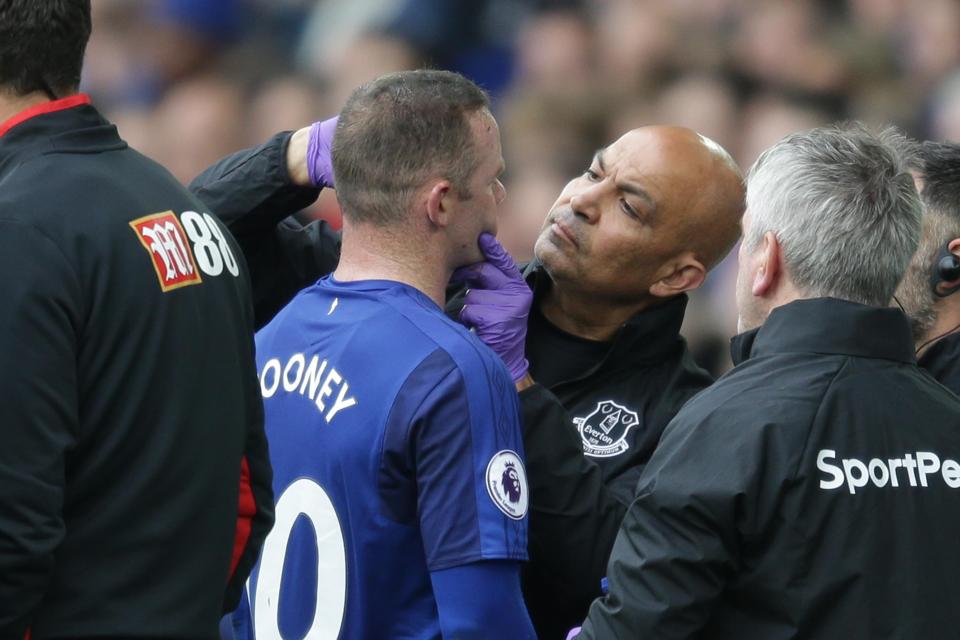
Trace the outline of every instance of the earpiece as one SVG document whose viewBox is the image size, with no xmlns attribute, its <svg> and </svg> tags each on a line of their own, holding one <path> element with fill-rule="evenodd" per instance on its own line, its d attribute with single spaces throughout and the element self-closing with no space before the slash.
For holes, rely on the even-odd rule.
<svg viewBox="0 0 960 640">
<path fill-rule="evenodd" d="M 951 254 L 940 259 L 938 263 L 938 269 L 940 277 L 943 281 L 953 281 L 960 278 L 960 259 L 952 253 Z"/>
<path fill-rule="evenodd" d="M 960 259 L 949 250 L 949 245 L 944 245 L 936 260 L 934 268 L 931 274 L 931 284 L 934 294 L 939 297 L 946 297 L 960 290 L 960 269 Z M 944 283 L 956 283 L 945 289 L 941 290 L 940 285 Z"/>
</svg>

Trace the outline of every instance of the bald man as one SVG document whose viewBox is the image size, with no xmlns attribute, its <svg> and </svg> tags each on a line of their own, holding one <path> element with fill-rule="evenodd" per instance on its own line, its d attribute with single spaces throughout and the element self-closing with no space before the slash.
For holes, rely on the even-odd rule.
<svg viewBox="0 0 960 640">
<path fill-rule="evenodd" d="M 588 169 L 568 183 L 549 212 L 535 246 L 535 261 L 525 268 L 524 278 L 534 292 L 525 345 L 534 385 L 521 391 L 528 476 L 531 482 L 530 561 L 524 573 L 524 597 L 540 638 L 561 637 L 588 608 L 591 594 L 597 595 L 620 521 L 633 498 L 637 481 L 668 423 L 686 401 L 713 381 L 694 363 L 679 332 L 687 302 L 685 292 L 701 286 L 709 270 L 727 254 L 739 236 L 745 198 L 741 170 L 720 146 L 688 129 L 658 126 L 635 129 L 595 154 Z M 496 319 L 494 310 L 476 316 Z"/>
<path fill-rule="evenodd" d="M 599 595 L 609 554 L 638 479 L 665 427 L 685 402 L 712 382 L 710 376 L 695 365 L 679 332 L 687 302 L 685 292 L 701 286 L 708 271 L 726 255 L 739 236 L 744 204 L 743 177 L 733 160 L 719 145 L 687 129 L 672 127 L 646 127 L 632 131 L 595 154 L 586 171 L 569 182 L 549 212 L 535 248 L 536 260 L 525 267 L 523 276 L 534 295 L 526 331 L 525 351 L 534 383 L 520 392 L 530 494 L 530 562 L 524 574 L 524 595 L 539 638 L 560 637 L 585 616 L 591 600 Z M 313 224 L 301 229 L 288 220 L 274 230 L 294 203 L 301 206 L 318 195 L 305 170 L 307 129 L 292 136 L 283 133 L 261 147 L 226 158 L 196 179 L 191 187 L 229 224 L 246 252 L 254 280 L 274 284 L 272 291 L 291 290 L 263 273 L 278 268 L 292 281 L 321 274 L 334 260 L 335 241 L 324 226 Z M 463 302 L 463 291 L 448 302 L 448 314 L 459 316 Z M 514 303 L 509 293 L 497 291 L 500 311 Z M 258 299 L 278 302 L 269 292 L 258 292 Z M 496 313 L 473 314 L 491 319 Z"/>
</svg>

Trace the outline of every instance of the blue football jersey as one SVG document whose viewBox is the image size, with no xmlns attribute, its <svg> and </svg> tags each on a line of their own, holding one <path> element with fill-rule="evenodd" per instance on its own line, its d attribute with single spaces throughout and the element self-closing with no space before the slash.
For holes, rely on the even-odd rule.
<svg viewBox="0 0 960 640">
<path fill-rule="evenodd" d="M 528 501 L 517 396 L 511 377 L 498 357 L 417 289 L 392 281 L 339 282 L 329 276 L 299 294 L 257 337 L 257 359 L 274 480 L 277 519 L 250 579 L 247 594 L 256 638 L 429 638 L 441 636 L 429 572 L 485 560 L 526 560 Z"/>
</svg>

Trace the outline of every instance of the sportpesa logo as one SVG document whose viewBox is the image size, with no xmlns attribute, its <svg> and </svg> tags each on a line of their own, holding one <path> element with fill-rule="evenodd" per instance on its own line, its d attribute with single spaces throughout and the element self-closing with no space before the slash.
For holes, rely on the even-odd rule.
<svg viewBox="0 0 960 640">
<path fill-rule="evenodd" d="M 912 487 L 929 487 L 929 476 L 941 477 L 946 486 L 953 489 L 960 488 L 960 463 L 951 459 L 941 459 L 937 454 L 930 452 L 905 453 L 903 457 L 886 459 L 874 458 L 866 462 L 853 458 L 846 458 L 839 460 L 839 465 L 832 463 L 836 458 L 836 450 L 820 450 L 817 457 L 817 468 L 827 476 L 821 479 L 819 485 L 821 489 L 834 490 L 846 485 L 850 494 L 855 494 L 857 490 L 871 484 L 877 487 L 889 486 L 895 488 L 908 485 Z"/>
</svg>

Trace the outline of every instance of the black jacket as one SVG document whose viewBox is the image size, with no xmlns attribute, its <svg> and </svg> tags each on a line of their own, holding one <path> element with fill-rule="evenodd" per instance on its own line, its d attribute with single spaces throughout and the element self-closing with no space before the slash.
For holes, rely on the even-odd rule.
<svg viewBox="0 0 960 640">
<path fill-rule="evenodd" d="M 637 480 L 667 424 L 690 398 L 713 382 L 712 378 L 694 362 L 680 333 L 688 298 L 680 295 L 637 314 L 624 324 L 599 358 L 588 368 L 564 380 L 551 383 L 549 387 L 570 414 L 572 425 L 580 440 L 584 454 L 599 467 L 605 484 L 615 497 L 627 505 L 632 501 Z M 538 350 L 539 343 L 528 334 L 526 353 L 534 372 L 557 365 L 565 356 L 564 352 Z M 534 306 L 538 305 L 552 283 L 543 266 L 535 262 L 525 268 L 525 278 L 535 293 Z M 452 300 L 450 306 L 459 309 L 458 300 Z"/>
<path fill-rule="evenodd" d="M 93 636 L 191 638 L 215 636 L 221 611 L 233 606 L 272 520 L 271 480 L 253 350 L 253 323 L 248 280 L 242 256 L 224 228 L 162 168 L 129 148 L 92 106 L 82 104 L 32 117 L 0 137 L 0 526 L 0 638 L 21 638 L 29 625 L 33 638 Z M 69 103 L 57 102 L 40 108 L 47 111 Z"/>
<path fill-rule="evenodd" d="M 188 188 L 210 207 L 230 229 L 248 261 L 253 288 L 255 323 L 257 330 L 267 324 L 280 309 L 299 291 L 335 269 L 339 259 L 340 237 L 323 220 L 303 226 L 292 214 L 312 204 L 318 197 L 320 190 L 292 185 L 287 171 L 286 150 L 292 133 L 283 131 L 263 145 L 227 156 L 210 167 L 194 179 Z"/>
<path fill-rule="evenodd" d="M 682 295 L 632 317 L 617 334 L 598 361 L 578 375 L 551 385 L 548 391 L 539 384 L 521 393 L 527 470 L 531 488 L 529 546 L 530 562 L 523 571 L 524 597 L 540 638 L 562 638 L 567 630 L 582 621 L 592 600 L 600 595 L 600 580 L 605 576 L 609 554 L 640 475 L 666 427 L 686 401 L 711 383 L 711 377 L 694 363 L 679 332 L 688 298 Z M 538 352 L 533 345 L 540 345 L 529 332 L 526 353 L 534 373 L 543 367 L 555 366 L 566 354 L 562 351 Z M 525 278 L 535 293 L 536 306 L 551 283 L 542 266 L 534 263 L 525 268 Z M 462 296 L 451 299 L 447 313 L 457 314 L 462 305 Z M 597 455 L 584 456 L 592 449 Z"/>
<path fill-rule="evenodd" d="M 954 333 L 939 339 L 919 358 L 918 365 L 930 373 L 938 381 L 956 394 L 960 395 L 960 334 Z"/>
<path fill-rule="evenodd" d="M 960 564 L 956 548 L 960 514 L 960 400 L 916 366 L 908 323 L 899 310 L 874 308 L 832 299 L 800 300 L 773 310 L 763 327 L 734 340 L 734 369 L 684 407 L 668 428 L 645 471 L 614 548 L 609 567 L 610 595 L 593 603 L 581 638 L 726 638 L 775 640 L 779 638 L 956 638 L 960 593 L 955 587 Z"/>
<path fill-rule="evenodd" d="M 679 333 L 687 300 L 683 295 L 631 318 L 592 367 L 547 389 L 537 384 L 521 393 L 527 470 L 530 484 L 530 562 L 524 572 L 524 596 L 540 638 L 563 637 L 566 629 L 583 619 L 592 600 L 598 596 L 612 545 L 643 465 L 647 462 L 664 428 L 684 403 L 711 382 L 711 377 L 695 365 Z M 264 323 L 301 287 L 336 267 L 340 239 L 324 224 L 303 226 L 286 216 L 315 199 L 319 190 L 291 186 L 286 170 L 286 146 L 291 134 L 280 134 L 262 146 L 226 157 L 199 176 L 190 186 L 223 219 L 230 224 L 251 265 L 259 323 Z M 565 352 L 538 352 L 528 337 L 527 355 L 534 373 L 565 358 Z M 611 443 L 595 440 L 612 455 L 585 457 L 581 428 L 605 435 Z M 538 301 L 551 283 L 540 265 L 530 264 L 524 273 Z M 454 291 L 446 311 L 455 318 L 462 305 L 462 296 Z"/>
</svg>

